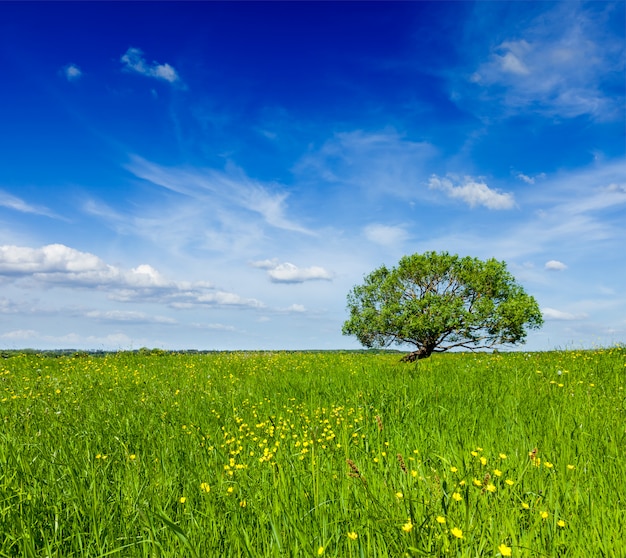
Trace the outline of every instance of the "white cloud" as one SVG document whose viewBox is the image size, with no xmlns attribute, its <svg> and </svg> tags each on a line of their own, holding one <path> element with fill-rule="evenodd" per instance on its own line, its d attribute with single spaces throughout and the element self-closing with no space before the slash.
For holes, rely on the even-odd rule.
<svg viewBox="0 0 626 558">
<path fill-rule="evenodd" d="M 542 309 L 542 314 L 546 320 L 573 321 L 587 318 L 587 314 L 579 314 L 575 315 L 570 313 L 547 307 Z"/>
<path fill-rule="evenodd" d="M 261 216 L 265 223 L 276 228 L 312 235 L 311 231 L 286 217 L 286 205 L 287 193 L 277 184 L 265 184 L 249 178 L 243 171 L 234 165 L 228 165 L 225 171 L 219 171 L 214 169 L 174 168 L 163 167 L 149 162 L 139 157 L 133 156 L 127 168 L 133 174 L 156 185 L 190 198 L 198 205 L 210 207 L 212 215 L 221 216 L 226 219 L 225 226 L 231 227 L 233 222 L 249 223 L 251 214 Z M 246 212 L 241 215 L 237 214 L 242 210 Z"/>
<path fill-rule="evenodd" d="M 125 311 L 115 310 L 103 311 L 93 310 L 85 313 L 84 315 L 88 318 L 100 321 L 111 322 L 134 323 L 177 324 L 176 320 L 168 317 L 160 316 L 152 316 L 143 312 L 133 311 Z"/>
<path fill-rule="evenodd" d="M 38 348 L 44 348 L 46 347 L 56 349 L 66 347 L 74 348 L 97 349 L 113 350 L 120 349 L 131 349 L 133 345 L 137 346 L 149 344 L 146 339 L 134 339 L 123 333 L 113 333 L 102 336 L 85 336 L 73 332 L 62 335 L 54 335 L 44 334 L 35 330 L 30 329 L 26 330 L 18 330 L 10 331 L 0 335 L 1 339 L 20 342 L 23 341 L 36 342 Z"/>
<path fill-rule="evenodd" d="M 562 271 L 566 269 L 567 269 L 567 265 L 559 261 L 555 260 L 550 260 L 544 264 L 546 265 L 544 266 L 546 270 L 555 271 Z"/>
<path fill-rule="evenodd" d="M 124 68 L 127 71 L 139 73 L 145 76 L 166 81 L 170 83 L 178 83 L 180 79 L 175 69 L 168 64 L 160 64 L 153 61 L 150 65 L 146 62 L 141 49 L 130 47 L 121 58 L 121 62 L 125 65 Z"/>
<path fill-rule="evenodd" d="M 250 266 L 262 269 L 272 269 L 279 265 L 279 260 L 275 258 L 271 259 L 268 259 L 250 262 Z"/>
<path fill-rule="evenodd" d="M 368 133 L 362 130 L 337 133 L 317 150 L 312 150 L 300 159 L 293 169 L 303 182 L 338 184 L 344 186 L 346 192 L 356 192 L 357 197 L 363 194 L 413 200 L 420 193 L 416 187 L 427 175 L 425 170 L 438 153 L 431 143 L 410 141 L 391 128 L 377 132 Z"/>
<path fill-rule="evenodd" d="M 334 276 L 332 273 L 321 267 L 315 266 L 300 268 L 290 262 L 281 263 L 275 259 L 269 259 L 251 262 L 250 265 L 257 268 L 266 269 L 271 281 L 279 283 L 301 283 L 306 281 L 319 280 L 332 280 Z"/>
<path fill-rule="evenodd" d="M 408 234 L 404 228 L 400 226 L 390 226 L 379 224 L 372 224 L 365 227 L 364 232 L 365 237 L 370 241 L 385 246 L 398 246 L 407 240 Z"/>
<path fill-rule="evenodd" d="M 199 305 L 259 308 L 264 306 L 260 301 L 217 289 L 208 282 L 190 282 L 169 280 L 147 263 L 128 270 L 107 264 L 95 255 L 79 251 L 60 244 L 53 244 L 37 248 L 4 245 L 0 247 L 0 278 L 16 281 L 33 281 L 40 284 L 65 288 L 92 288 L 106 292 L 110 299 L 124 302 L 137 301 L 149 301 L 163 303 L 175 308 L 191 308 Z"/>
<path fill-rule="evenodd" d="M 467 176 L 463 179 L 463 183 L 459 185 L 455 185 L 450 177 L 443 178 L 433 175 L 429 181 L 429 188 L 443 191 L 449 197 L 453 199 L 459 199 L 467 204 L 471 207 L 482 206 L 495 210 L 510 209 L 515 205 L 514 198 L 511 193 L 502 193 L 491 189 L 483 182 Z"/>
<path fill-rule="evenodd" d="M 610 120 L 623 117 L 623 96 L 606 94 L 602 87 L 608 83 L 623 84 L 624 58 L 624 39 L 610 33 L 605 22 L 612 17 L 610 4 L 606 4 L 601 10 L 575 2 L 561 2 L 552 9 L 544 12 L 527 26 L 521 28 L 516 36 L 502 42 L 493 49 L 488 60 L 481 64 L 471 78 L 472 82 L 484 87 L 485 101 L 490 101 L 492 96 L 498 96 L 508 108 L 514 110 L 527 109 L 565 117 L 589 115 L 600 120 Z"/>
<path fill-rule="evenodd" d="M 18 341 L 33 339 L 38 337 L 37 331 L 30 329 L 22 329 L 18 330 L 14 330 L 0 335 L 1 338 L 9 340 Z"/>
<path fill-rule="evenodd" d="M 284 283 L 300 283 L 313 280 L 332 280 L 333 274 L 321 267 L 316 266 L 300 268 L 290 262 L 286 262 L 277 265 L 267 271 L 270 278 L 273 282 Z"/>
<path fill-rule="evenodd" d="M 63 72 L 67 80 L 71 82 L 76 81 L 82 76 L 82 72 L 79 67 L 74 64 L 69 64 L 63 68 Z"/>
<path fill-rule="evenodd" d="M 41 206 L 32 205 L 21 199 L 7 192 L 0 190 L 0 206 L 3 207 L 24 213 L 28 213 L 42 215 L 50 217 L 56 217 L 56 215 L 45 207 Z"/>
</svg>

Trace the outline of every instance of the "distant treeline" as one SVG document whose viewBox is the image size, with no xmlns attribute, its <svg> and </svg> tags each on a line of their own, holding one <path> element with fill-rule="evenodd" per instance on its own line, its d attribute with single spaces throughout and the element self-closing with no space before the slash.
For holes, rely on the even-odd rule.
<svg viewBox="0 0 626 558">
<path fill-rule="evenodd" d="M 344 350 L 317 350 L 313 349 L 307 350 L 202 350 L 194 349 L 172 350 L 167 350 L 159 348 L 151 348 L 143 347 L 138 349 L 120 350 L 115 351 L 95 350 L 60 349 L 42 350 L 29 348 L 19 349 L 0 349 L 0 358 L 9 358 L 22 355 L 38 355 L 44 357 L 73 357 L 77 358 L 86 357 L 98 357 L 123 353 L 128 354 L 132 353 L 147 356 L 186 355 L 214 354 L 223 353 L 253 353 L 257 354 L 288 353 L 335 353 L 339 354 L 344 353 L 356 354 L 360 353 L 375 354 L 393 354 L 403 352 L 392 349 L 366 349 Z"/>
</svg>

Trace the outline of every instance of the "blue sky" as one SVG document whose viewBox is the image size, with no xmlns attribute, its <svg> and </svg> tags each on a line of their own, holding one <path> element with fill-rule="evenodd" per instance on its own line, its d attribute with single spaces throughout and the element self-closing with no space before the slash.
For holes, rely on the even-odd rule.
<svg viewBox="0 0 626 558">
<path fill-rule="evenodd" d="M 530 333 L 525 349 L 577 348 L 626 342 L 625 2 L 370 2 L 4 3 L 0 4 L 0 347 L 11 348 L 321 349 L 358 348 L 356 340 L 341 335 L 348 291 L 376 266 L 394 266 L 402 255 L 432 250 L 503 260 L 522 286 L 537 298 L 546 319 L 543 329 Z"/>
</svg>

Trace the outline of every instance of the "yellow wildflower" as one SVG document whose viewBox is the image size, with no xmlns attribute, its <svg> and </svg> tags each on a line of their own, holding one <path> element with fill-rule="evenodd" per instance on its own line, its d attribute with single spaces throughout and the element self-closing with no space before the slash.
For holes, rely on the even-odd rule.
<svg viewBox="0 0 626 558">
<path fill-rule="evenodd" d="M 453 492 L 452 498 L 457 502 L 462 500 L 463 499 L 460 493 L 456 492 L 454 494 Z"/>
<path fill-rule="evenodd" d="M 549 514 L 548 513 L 547 511 L 541 511 L 540 514 L 541 518 L 545 520 L 546 519 L 547 519 Z"/>
<path fill-rule="evenodd" d="M 512 556 L 512 549 L 505 544 L 504 543 L 500 545 L 499 545 L 498 549 L 502 556 L 509 557 L 507 556 Z"/>
<path fill-rule="evenodd" d="M 395 498 L 402 499 L 403 497 L 403 493 L 401 492 L 396 492 L 395 496 L 397 497 Z"/>
<path fill-rule="evenodd" d="M 528 503 L 524 502 L 522 502 L 521 507 L 526 510 L 530 507 Z"/>
<path fill-rule="evenodd" d="M 495 476 L 499 477 L 503 475 L 502 471 L 501 471 L 497 469 L 496 469 L 493 471 Z"/>
<path fill-rule="evenodd" d="M 200 490 L 207 493 L 210 492 L 210 486 L 208 483 L 204 482 L 200 484 Z"/>
<path fill-rule="evenodd" d="M 453 536 L 460 539 L 464 538 L 462 530 L 460 528 L 454 527 L 450 531 Z"/>
<path fill-rule="evenodd" d="M 406 523 L 402 526 L 402 530 L 407 533 L 411 532 L 412 528 L 413 530 L 413 525 L 411 519 L 409 518 Z"/>
<path fill-rule="evenodd" d="M 437 516 L 436 519 L 437 522 L 441 524 L 445 524 L 446 522 L 446 518 L 442 516 Z"/>
<path fill-rule="evenodd" d="M 496 487 L 491 483 L 490 483 L 486 486 L 486 490 L 493 493 L 494 492 L 496 491 Z"/>
<path fill-rule="evenodd" d="M 450 469 L 451 472 L 456 473 L 458 471 L 457 467 L 452 466 Z"/>
<path fill-rule="evenodd" d="M 179 501 L 182 505 L 183 504 L 186 502 L 187 498 L 185 496 L 181 496 L 183 497 L 180 497 Z"/>
<path fill-rule="evenodd" d="M 499 458 L 503 460 L 507 458 L 507 455 L 503 453 L 500 453 L 499 456 Z"/>
<path fill-rule="evenodd" d="M 564 528 L 566 526 L 566 522 L 562 519 L 557 521 L 557 525 L 562 528 Z"/>
<path fill-rule="evenodd" d="M 483 456 L 481 456 L 480 459 L 481 464 L 484 466 L 487 464 L 487 459 Z"/>
<path fill-rule="evenodd" d="M 349 539 L 354 541 L 355 540 L 358 538 L 358 534 L 355 532 L 349 532 L 348 531 L 347 536 Z"/>
<path fill-rule="evenodd" d="M 317 551 L 317 555 L 320 556 L 324 553 L 324 547 L 322 546 L 320 546 Z"/>
<path fill-rule="evenodd" d="M 510 486 L 514 485 L 514 481 L 510 479 L 506 479 L 505 482 L 506 484 Z"/>
</svg>

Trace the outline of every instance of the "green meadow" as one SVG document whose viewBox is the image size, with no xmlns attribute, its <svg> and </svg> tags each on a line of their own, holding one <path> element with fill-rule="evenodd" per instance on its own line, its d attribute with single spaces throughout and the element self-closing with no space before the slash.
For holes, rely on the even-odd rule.
<svg viewBox="0 0 626 558">
<path fill-rule="evenodd" d="M 618 347 L 593 351 L 437 355 L 413 364 L 401 364 L 399 354 L 277 352 L 273 353 L 155 354 L 122 353 L 96 356 L 5 355 L 0 364 L 0 557 L 232 557 L 284 557 L 519 556 L 624 557 L 626 534 L 626 349 Z"/>
</svg>

